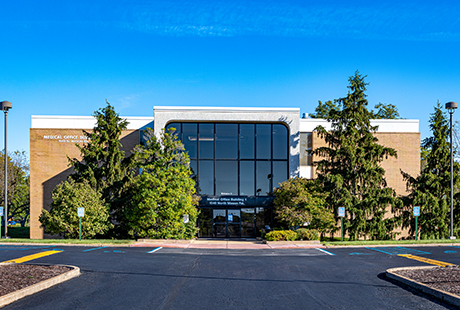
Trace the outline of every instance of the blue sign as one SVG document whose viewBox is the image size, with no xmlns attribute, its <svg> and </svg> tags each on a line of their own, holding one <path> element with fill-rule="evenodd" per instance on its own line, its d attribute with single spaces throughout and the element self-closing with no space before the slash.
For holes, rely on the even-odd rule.
<svg viewBox="0 0 460 310">
<path fill-rule="evenodd" d="M 338 210 L 338 216 L 340 217 L 344 217 L 345 215 L 345 207 L 339 207 Z"/>
<path fill-rule="evenodd" d="M 4 207 L 0 207 L 0 216 L 3 216 L 4 215 L 3 208 Z"/>
<path fill-rule="evenodd" d="M 228 214 L 228 221 L 231 222 L 233 221 L 233 214 Z"/>
<path fill-rule="evenodd" d="M 84 207 L 78 207 L 77 213 L 78 217 L 84 217 Z"/>
<path fill-rule="evenodd" d="M 414 210 L 413 211 L 415 217 L 420 216 L 420 207 L 418 206 L 414 206 Z"/>
</svg>

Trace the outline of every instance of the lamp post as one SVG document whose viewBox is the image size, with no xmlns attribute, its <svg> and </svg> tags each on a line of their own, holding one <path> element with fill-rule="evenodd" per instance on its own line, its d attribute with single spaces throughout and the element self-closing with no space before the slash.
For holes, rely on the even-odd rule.
<svg viewBox="0 0 460 310">
<path fill-rule="evenodd" d="M 8 110 L 12 108 L 12 103 L 7 101 L 2 101 L 1 104 L 1 109 L 4 111 L 5 119 L 4 125 L 5 127 L 4 133 L 5 137 L 4 144 L 4 212 L 4 218 L 5 222 L 4 233 L 4 238 L 8 238 L 7 234 L 8 216 L 8 211 L 7 202 L 8 204 L 7 195 L 7 163 L 8 159 L 7 150 L 7 116 Z"/>
<path fill-rule="evenodd" d="M 456 102 L 449 102 L 445 104 L 445 108 L 449 111 L 450 115 L 450 169 L 450 175 L 451 177 L 450 182 L 450 203 L 451 223 L 450 235 L 449 239 L 456 239 L 456 238 L 453 234 L 453 152 L 452 125 L 452 121 L 454 110 L 457 109 L 458 105 Z"/>
</svg>

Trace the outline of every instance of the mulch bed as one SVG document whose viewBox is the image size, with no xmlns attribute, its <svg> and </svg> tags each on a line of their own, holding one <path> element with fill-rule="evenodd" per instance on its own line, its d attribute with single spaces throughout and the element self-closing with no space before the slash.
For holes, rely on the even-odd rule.
<svg viewBox="0 0 460 310">
<path fill-rule="evenodd" d="M 50 266 L 34 265 L 12 264 L 6 264 L 4 265 L 0 265 L 0 296 L 2 296 L 37 283 L 51 278 L 72 270 L 71 268 L 63 266 Z"/>
<path fill-rule="evenodd" d="M 431 269 L 416 269 L 400 270 L 394 273 L 398 274 L 424 284 L 432 288 L 438 289 L 447 292 L 460 296 L 460 266 L 449 266 L 447 267 L 435 267 Z"/>
</svg>

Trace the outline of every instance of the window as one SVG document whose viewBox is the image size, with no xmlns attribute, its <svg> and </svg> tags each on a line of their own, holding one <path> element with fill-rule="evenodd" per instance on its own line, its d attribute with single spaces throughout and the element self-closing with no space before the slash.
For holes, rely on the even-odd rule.
<svg viewBox="0 0 460 310">
<path fill-rule="evenodd" d="M 220 196 L 266 196 L 270 194 L 274 187 L 288 178 L 289 136 L 287 127 L 281 124 L 213 123 L 181 123 L 175 122 L 167 125 L 167 129 L 174 127 L 177 135 L 182 141 L 191 159 L 191 167 L 198 183 L 197 190 L 199 195 Z"/>
</svg>

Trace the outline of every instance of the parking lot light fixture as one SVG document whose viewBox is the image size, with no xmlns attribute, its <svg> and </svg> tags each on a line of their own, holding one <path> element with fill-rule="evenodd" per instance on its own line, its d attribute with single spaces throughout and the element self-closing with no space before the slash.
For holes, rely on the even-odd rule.
<svg viewBox="0 0 460 310">
<path fill-rule="evenodd" d="M 452 140 L 453 135 L 452 124 L 453 114 L 458 105 L 456 102 L 449 102 L 445 104 L 445 108 L 449 111 L 450 117 L 450 178 L 451 176 L 450 183 L 450 212 L 451 217 L 450 222 L 451 222 L 450 235 L 449 239 L 456 239 L 456 238 L 453 234 L 453 138 Z"/>
<path fill-rule="evenodd" d="M 5 117 L 4 126 L 4 181 L 4 220 L 5 224 L 4 231 L 4 238 L 8 238 L 7 232 L 8 218 L 8 209 L 7 188 L 8 183 L 7 178 L 8 174 L 7 173 L 7 165 L 8 161 L 7 148 L 7 116 L 8 112 L 12 107 L 12 103 L 7 101 L 2 101 L 1 104 L 1 108 L 4 112 Z"/>
</svg>

